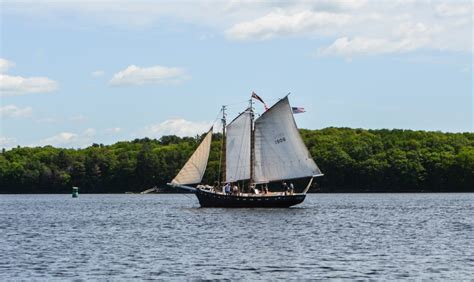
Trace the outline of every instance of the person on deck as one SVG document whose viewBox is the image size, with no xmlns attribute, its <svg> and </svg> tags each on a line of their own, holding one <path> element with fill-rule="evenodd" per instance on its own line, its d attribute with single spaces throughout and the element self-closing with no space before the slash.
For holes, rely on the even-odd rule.
<svg viewBox="0 0 474 282">
<path fill-rule="evenodd" d="M 230 183 L 226 183 L 225 188 L 225 192 L 226 194 L 230 194 L 231 190 L 230 191 L 231 186 Z"/>
<path fill-rule="evenodd" d="M 294 187 L 293 183 L 290 183 L 290 193 L 291 195 L 294 194 Z"/>
<path fill-rule="evenodd" d="M 285 195 L 289 192 L 289 188 L 286 182 L 283 182 L 282 184 Z"/>
</svg>

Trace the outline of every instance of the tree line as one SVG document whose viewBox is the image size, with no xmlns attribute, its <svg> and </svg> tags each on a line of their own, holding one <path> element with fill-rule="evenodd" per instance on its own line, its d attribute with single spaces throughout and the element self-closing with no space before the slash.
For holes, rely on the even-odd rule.
<svg viewBox="0 0 474 282">
<path fill-rule="evenodd" d="M 325 192 L 474 192 L 474 133 L 450 133 L 404 130 L 371 130 L 331 127 L 319 130 L 300 130 L 302 137 L 317 164 L 325 175 L 317 179 L 314 190 Z M 39 147 L 19 147 L 8 150 L 3 149 L 0 155 L 0 193 L 69 193 L 72 186 L 79 186 L 82 193 L 110 193 L 139 192 L 154 186 L 163 187 L 173 178 L 195 149 L 205 135 L 193 137 L 162 136 L 159 140 L 146 138 L 116 143 L 112 145 L 95 144 L 83 149 L 66 149 L 49 146 Z M 219 173 L 222 136 L 214 133 L 208 166 L 203 182 L 214 183 Z"/>
</svg>

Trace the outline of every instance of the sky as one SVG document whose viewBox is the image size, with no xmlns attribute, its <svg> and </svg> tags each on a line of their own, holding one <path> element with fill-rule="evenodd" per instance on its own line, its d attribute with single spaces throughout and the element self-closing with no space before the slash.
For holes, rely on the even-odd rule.
<svg viewBox="0 0 474 282">
<path fill-rule="evenodd" d="M 214 123 L 222 105 L 229 105 L 228 118 L 232 119 L 247 106 L 253 90 L 270 105 L 290 92 L 290 104 L 306 108 L 306 113 L 294 116 L 300 128 L 317 129 L 333 126 L 372 129 L 392 128 L 452 132 L 473 132 L 472 64 L 473 50 L 473 1 L 388 0 L 384 1 L 323 0 L 317 1 L 87 1 L 0 1 L 0 148 L 50 145 L 69 148 L 81 148 L 96 143 L 108 144 L 145 137 L 158 138 L 164 135 L 193 136 L 204 133 Z M 263 106 L 257 102 L 254 106 L 258 112 L 263 112 Z"/>
</svg>

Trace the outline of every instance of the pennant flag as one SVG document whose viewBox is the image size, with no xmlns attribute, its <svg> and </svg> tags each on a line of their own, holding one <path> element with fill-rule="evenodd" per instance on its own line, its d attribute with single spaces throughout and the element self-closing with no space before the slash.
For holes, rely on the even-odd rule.
<svg viewBox="0 0 474 282">
<path fill-rule="evenodd" d="M 265 111 L 269 109 L 268 108 L 266 104 L 261 97 L 260 97 L 254 92 L 252 92 L 252 98 L 253 98 L 259 101 L 264 105 Z"/>
<path fill-rule="evenodd" d="M 292 107 L 292 110 L 294 114 L 302 113 L 306 112 L 304 108 L 302 107 Z"/>
</svg>

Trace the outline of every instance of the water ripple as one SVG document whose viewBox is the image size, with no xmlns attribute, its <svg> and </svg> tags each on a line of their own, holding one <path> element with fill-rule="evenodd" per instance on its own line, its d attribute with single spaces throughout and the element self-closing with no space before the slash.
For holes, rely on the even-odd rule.
<svg viewBox="0 0 474 282">
<path fill-rule="evenodd" d="M 66 195 L 1 195 L 0 201 L 0 279 L 36 279 L 41 280 L 62 278 L 79 279 L 229 279 L 365 279 L 437 279 L 468 280 L 474 272 L 473 234 L 474 220 L 474 195 L 470 194 L 317 194 L 308 196 L 303 205 L 289 209 L 199 209 L 196 200 L 182 195 L 82 195 L 75 200 Z"/>
</svg>

